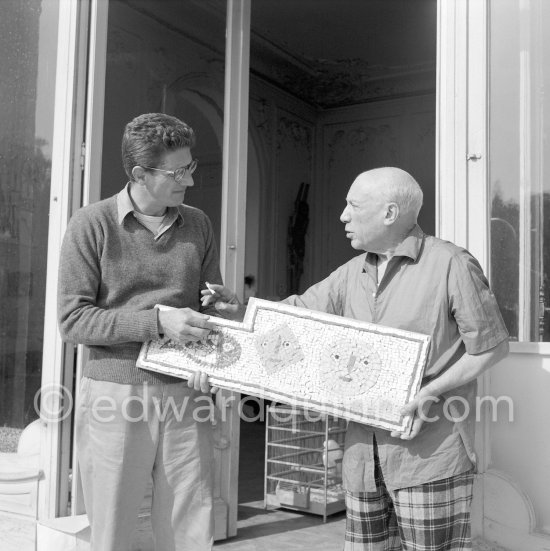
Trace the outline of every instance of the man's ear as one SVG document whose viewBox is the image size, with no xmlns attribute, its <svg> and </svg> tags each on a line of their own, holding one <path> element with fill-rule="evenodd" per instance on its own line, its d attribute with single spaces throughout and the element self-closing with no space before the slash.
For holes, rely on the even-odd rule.
<svg viewBox="0 0 550 551">
<path fill-rule="evenodd" d="M 392 202 L 387 204 L 386 215 L 384 221 L 385 225 L 390 225 L 394 223 L 398 219 L 399 215 L 399 207 L 397 203 Z"/>
<path fill-rule="evenodd" d="M 135 165 L 132 169 L 132 174 L 133 180 L 137 183 L 141 183 L 143 185 L 146 172 L 141 166 L 140 166 Z"/>
</svg>

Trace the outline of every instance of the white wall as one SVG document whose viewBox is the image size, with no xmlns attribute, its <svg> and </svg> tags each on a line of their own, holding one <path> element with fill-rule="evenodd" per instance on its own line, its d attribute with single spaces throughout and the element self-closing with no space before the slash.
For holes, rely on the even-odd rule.
<svg viewBox="0 0 550 551">
<path fill-rule="evenodd" d="M 514 407 L 510 409 L 503 398 L 499 403 L 495 422 L 490 414 L 487 421 L 490 444 L 487 469 L 485 476 L 483 537 L 488 541 L 493 541 L 512 551 L 546 551 L 550 548 L 550 430 L 548 425 L 550 417 L 550 352 L 540 354 L 515 352 L 492 369 L 489 373 L 491 396 L 506 398 Z M 548 344 L 511 344 L 517 349 L 536 348 Z"/>
</svg>

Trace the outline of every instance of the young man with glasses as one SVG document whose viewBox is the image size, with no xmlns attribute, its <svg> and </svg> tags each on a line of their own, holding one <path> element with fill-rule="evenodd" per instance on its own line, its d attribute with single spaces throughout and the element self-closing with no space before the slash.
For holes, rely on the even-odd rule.
<svg viewBox="0 0 550 551">
<path fill-rule="evenodd" d="M 76 415 L 76 438 L 86 510 L 91 523 L 93 551 L 121 551 L 130 549 L 138 514 L 150 478 L 153 482 L 152 523 L 156 550 L 210 550 L 213 542 L 212 473 L 213 451 L 211 422 L 194 413 L 204 406 L 204 393 L 210 391 L 206 376 L 199 374 L 187 381 L 138 369 L 135 363 L 143 342 L 163 336 L 181 344 L 205 338 L 212 327 L 207 314 L 216 310 L 200 307 L 200 292 L 208 282 L 221 284 L 218 255 L 211 224 L 204 212 L 183 204 L 187 188 L 192 185 L 197 162 L 190 152 L 196 141 L 193 129 L 175 117 L 156 113 L 140 115 L 126 125 L 122 142 L 122 160 L 129 182 L 117 195 L 78 210 L 70 220 L 62 247 L 59 274 L 58 310 L 60 330 L 65 340 L 87 345 L 90 357 L 85 365 Z M 172 306 L 174 310 L 158 311 L 156 304 Z"/>
</svg>

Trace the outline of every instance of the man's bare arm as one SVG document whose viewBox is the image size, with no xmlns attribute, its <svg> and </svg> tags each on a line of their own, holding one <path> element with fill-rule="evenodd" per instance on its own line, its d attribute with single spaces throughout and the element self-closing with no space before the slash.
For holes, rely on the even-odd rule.
<svg viewBox="0 0 550 551">
<path fill-rule="evenodd" d="M 490 350 L 475 355 L 466 353 L 453 365 L 445 372 L 422 388 L 412 401 L 403 408 L 402 413 L 406 415 L 415 415 L 411 431 L 407 435 L 394 430 L 390 435 L 409 440 L 417 435 L 424 421 L 427 417 L 431 406 L 441 395 L 465 384 L 477 378 L 484 372 L 507 356 L 509 351 L 509 345 L 507 339 Z"/>
</svg>

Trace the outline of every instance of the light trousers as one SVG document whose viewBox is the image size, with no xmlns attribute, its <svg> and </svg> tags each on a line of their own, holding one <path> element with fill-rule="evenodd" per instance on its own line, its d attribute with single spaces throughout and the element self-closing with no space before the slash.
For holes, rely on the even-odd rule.
<svg viewBox="0 0 550 551">
<path fill-rule="evenodd" d="M 138 514 L 148 483 L 152 475 L 153 487 L 151 518 L 155 551 L 202 551 L 211 549 L 213 540 L 213 451 L 212 426 L 208 417 L 207 396 L 187 388 L 187 383 L 128 385 L 82 378 L 80 398 L 76 413 L 76 440 L 86 509 L 91 525 L 91 551 L 130 551 Z"/>
</svg>

